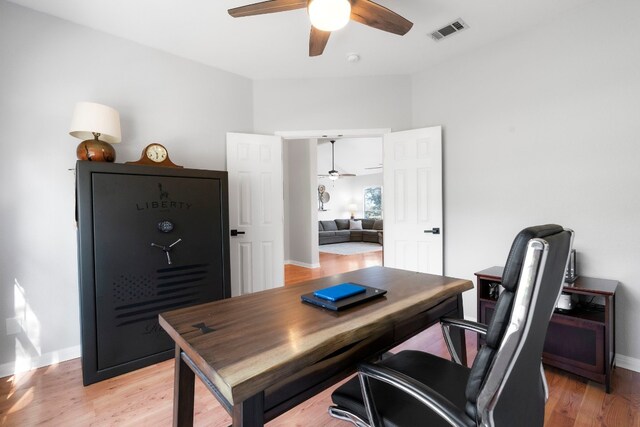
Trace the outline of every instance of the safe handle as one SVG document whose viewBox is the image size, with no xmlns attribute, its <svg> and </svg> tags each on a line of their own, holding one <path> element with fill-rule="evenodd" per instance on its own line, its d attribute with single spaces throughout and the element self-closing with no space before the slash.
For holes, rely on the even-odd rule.
<svg viewBox="0 0 640 427">
<path fill-rule="evenodd" d="M 435 227 L 430 230 L 424 230 L 424 234 L 425 233 L 440 234 L 440 228 L 437 228 Z"/>
</svg>

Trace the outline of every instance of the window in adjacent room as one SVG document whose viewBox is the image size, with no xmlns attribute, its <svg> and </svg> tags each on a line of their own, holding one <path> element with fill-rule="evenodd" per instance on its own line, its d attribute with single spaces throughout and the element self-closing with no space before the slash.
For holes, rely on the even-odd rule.
<svg viewBox="0 0 640 427">
<path fill-rule="evenodd" d="M 381 219 L 382 217 L 382 187 L 379 186 L 375 187 L 366 187 L 364 190 L 364 218 Z"/>
</svg>

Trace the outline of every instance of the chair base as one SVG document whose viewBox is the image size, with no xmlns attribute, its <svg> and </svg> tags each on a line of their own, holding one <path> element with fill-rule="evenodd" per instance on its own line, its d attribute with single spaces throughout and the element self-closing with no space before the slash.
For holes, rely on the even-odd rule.
<svg viewBox="0 0 640 427">
<path fill-rule="evenodd" d="M 370 425 L 366 422 L 356 415 L 341 408 L 337 406 L 330 406 L 328 412 L 331 417 L 345 421 L 351 422 L 353 424 L 357 427 L 370 427 Z"/>
</svg>

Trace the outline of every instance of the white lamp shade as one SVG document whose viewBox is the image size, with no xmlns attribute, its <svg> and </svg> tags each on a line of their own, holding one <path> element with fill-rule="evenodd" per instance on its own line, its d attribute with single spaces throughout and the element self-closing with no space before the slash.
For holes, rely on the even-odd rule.
<svg viewBox="0 0 640 427">
<path fill-rule="evenodd" d="M 119 143 L 121 140 L 121 134 L 119 113 L 113 108 L 100 104 L 89 102 L 78 102 L 75 107 L 69 133 L 73 136 L 85 140 L 94 139 L 93 133 L 100 133 L 99 140 L 109 143 Z"/>
<path fill-rule="evenodd" d="M 345 26 L 350 19 L 351 7 L 349 0 L 311 0 L 308 5 L 308 11 L 311 23 L 316 29 L 323 31 L 335 31 Z"/>
</svg>

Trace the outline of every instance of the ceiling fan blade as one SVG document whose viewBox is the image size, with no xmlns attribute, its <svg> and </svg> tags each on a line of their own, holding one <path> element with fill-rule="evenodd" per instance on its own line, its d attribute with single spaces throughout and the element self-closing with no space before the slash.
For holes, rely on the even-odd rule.
<svg viewBox="0 0 640 427">
<path fill-rule="evenodd" d="M 384 167 L 382 166 L 377 166 L 373 167 L 366 167 L 363 169 L 370 170 L 377 169 L 381 169 Z"/>
<path fill-rule="evenodd" d="M 309 56 L 312 57 L 322 55 L 329 38 L 332 32 L 323 31 L 319 30 L 312 26 L 310 31 L 309 48 Z"/>
<path fill-rule="evenodd" d="M 348 173 L 340 173 L 339 175 L 340 177 L 347 176 L 357 176 L 356 174 Z"/>
<path fill-rule="evenodd" d="M 270 0 L 230 9 L 227 11 L 233 18 L 264 14 L 280 12 L 299 9 L 307 7 L 307 0 Z"/>
<path fill-rule="evenodd" d="M 378 4 L 368 0 L 351 0 L 351 19 L 374 28 L 400 35 L 406 34 L 412 28 L 413 23 L 394 12 Z"/>
</svg>

